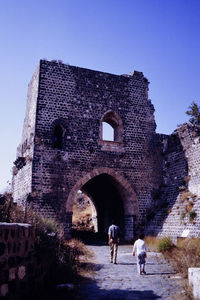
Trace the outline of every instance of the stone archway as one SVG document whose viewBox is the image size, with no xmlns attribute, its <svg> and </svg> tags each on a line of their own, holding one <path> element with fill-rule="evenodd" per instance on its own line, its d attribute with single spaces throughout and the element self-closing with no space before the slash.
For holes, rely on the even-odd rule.
<svg viewBox="0 0 200 300">
<path fill-rule="evenodd" d="M 134 235 L 134 224 L 135 218 L 138 213 L 138 205 L 136 195 L 133 189 L 126 179 L 120 173 L 113 170 L 109 168 L 96 168 L 82 177 L 78 181 L 74 186 L 69 194 L 66 204 L 66 210 L 68 218 L 67 223 L 67 227 L 70 231 L 72 211 L 73 202 L 77 192 L 80 189 L 89 194 L 94 201 L 94 206 L 96 207 L 97 213 L 98 225 L 99 231 L 106 233 L 110 222 L 112 217 L 118 219 L 118 222 L 122 229 L 123 233 L 125 239 L 128 240 L 132 239 Z"/>
</svg>

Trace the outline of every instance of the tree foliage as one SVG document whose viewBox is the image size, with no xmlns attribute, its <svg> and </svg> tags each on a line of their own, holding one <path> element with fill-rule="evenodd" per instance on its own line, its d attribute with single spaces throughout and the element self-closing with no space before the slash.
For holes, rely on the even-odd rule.
<svg viewBox="0 0 200 300">
<path fill-rule="evenodd" d="M 200 125 L 200 106 L 198 106 L 196 102 L 193 101 L 191 105 L 189 106 L 187 111 L 186 112 L 187 115 L 191 117 L 189 120 L 189 122 L 193 124 L 194 125 Z"/>
</svg>

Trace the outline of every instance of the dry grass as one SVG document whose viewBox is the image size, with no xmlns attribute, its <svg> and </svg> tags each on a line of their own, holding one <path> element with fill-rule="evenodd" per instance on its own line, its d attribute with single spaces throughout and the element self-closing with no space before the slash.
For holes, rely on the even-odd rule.
<svg viewBox="0 0 200 300">
<path fill-rule="evenodd" d="M 76 261 L 82 262 L 86 262 L 87 261 L 93 257 L 93 254 L 86 248 L 84 243 L 81 241 L 77 239 L 72 239 L 64 242 L 66 246 L 68 246 L 70 249 L 72 254 Z"/>
<path fill-rule="evenodd" d="M 162 251 L 163 254 L 168 263 L 172 265 L 174 269 L 182 278 L 182 292 L 176 295 L 175 298 L 177 300 L 194 300 L 192 290 L 188 283 L 188 268 L 193 267 L 200 267 L 200 238 L 185 238 L 187 239 L 178 240 L 177 246 L 173 245 L 169 251 L 166 246 L 166 251 Z M 154 249 L 158 250 L 159 246 L 164 240 L 156 237 L 146 237 L 145 239 L 148 249 L 152 250 Z"/>
<path fill-rule="evenodd" d="M 195 298 L 194 298 L 191 286 L 189 284 L 187 279 L 183 279 L 181 283 L 182 287 L 182 291 L 177 293 L 177 294 L 174 295 L 173 299 L 176 300 L 195 300 Z"/>
<path fill-rule="evenodd" d="M 191 237 L 191 239 L 187 239 L 180 241 L 179 242 L 177 246 L 172 248 L 170 251 L 167 251 L 163 252 L 164 256 L 167 260 L 173 267 L 176 272 L 180 274 L 183 278 L 187 278 L 188 276 L 188 268 L 193 267 L 200 267 L 200 239 L 196 238 L 192 239 Z"/>
<path fill-rule="evenodd" d="M 91 218 L 92 214 L 92 212 L 91 207 L 88 207 L 82 210 L 78 209 L 78 208 L 73 210 L 73 223 L 77 223 L 86 218 Z"/>
<path fill-rule="evenodd" d="M 65 267 L 64 269 L 62 264 L 61 267 L 61 279 L 65 278 L 67 283 L 68 282 L 72 282 L 76 284 L 79 284 L 81 280 L 82 280 L 90 275 L 95 271 L 95 267 L 96 265 L 90 262 L 94 260 L 94 254 L 86 248 L 84 243 L 77 239 L 70 239 L 72 240 L 65 241 L 60 252 L 61 256 L 61 261 L 64 260 L 66 269 Z M 66 273 L 68 274 L 66 277 Z"/>
<path fill-rule="evenodd" d="M 184 203 L 187 199 L 188 200 L 192 198 L 195 198 L 197 196 L 189 191 L 185 191 L 181 193 L 180 198 L 180 203 Z"/>
<path fill-rule="evenodd" d="M 189 212 L 193 209 L 194 203 L 188 200 L 187 199 L 187 204 L 185 206 L 185 211 L 188 212 Z"/>
<path fill-rule="evenodd" d="M 148 251 L 157 252 L 158 252 L 158 246 L 160 242 L 161 239 L 160 238 L 151 236 L 146 236 L 148 237 L 144 237 L 146 238 L 144 239 L 148 249 Z"/>
<path fill-rule="evenodd" d="M 81 230 L 81 229 L 86 230 L 90 230 L 93 228 L 92 215 L 92 211 L 91 206 L 87 206 L 87 207 L 82 209 L 75 207 L 74 206 L 73 212 L 73 216 L 72 220 L 73 228 Z"/>
</svg>

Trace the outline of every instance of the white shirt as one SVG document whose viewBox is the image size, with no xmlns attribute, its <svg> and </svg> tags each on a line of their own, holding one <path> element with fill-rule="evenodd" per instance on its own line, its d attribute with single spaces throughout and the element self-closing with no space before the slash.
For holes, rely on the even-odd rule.
<svg viewBox="0 0 200 300">
<path fill-rule="evenodd" d="M 133 249 L 133 253 L 134 251 L 136 255 L 139 255 L 140 253 L 147 252 L 146 245 L 144 241 L 140 239 L 138 239 L 134 244 Z"/>
</svg>

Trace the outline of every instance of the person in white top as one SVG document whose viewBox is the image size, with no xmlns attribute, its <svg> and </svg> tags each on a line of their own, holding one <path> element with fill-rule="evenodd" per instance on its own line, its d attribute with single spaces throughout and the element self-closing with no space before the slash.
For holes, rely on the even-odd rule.
<svg viewBox="0 0 200 300">
<path fill-rule="evenodd" d="M 132 254 L 137 257 L 137 269 L 139 274 L 146 274 L 145 269 L 145 259 L 147 256 L 147 250 L 146 245 L 143 239 L 144 239 L 144 235 L 142 234 L 140 234 L 134 244 L 133 248 L 133 252 Z"/>
</svg>

